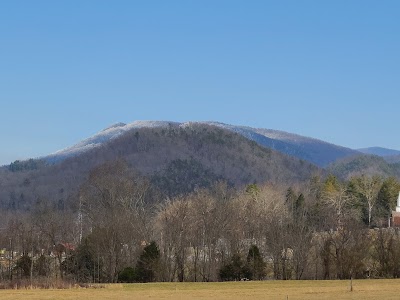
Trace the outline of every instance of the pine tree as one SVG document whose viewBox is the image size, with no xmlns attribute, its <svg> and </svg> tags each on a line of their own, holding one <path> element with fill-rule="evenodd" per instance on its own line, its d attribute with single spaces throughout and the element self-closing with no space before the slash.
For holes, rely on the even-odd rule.
<svg viewBox="0 0 400 300">
<path fill-rule="evenodd" d="M 160 252 L 156 243 L 156 242 L 152 241 L 151 243 L 144 248 L 142 253 L 140 256 L 136 266 L 136 277 L 138 282 L 152 282 L 156 280 L 156 276 L 159 266 Z"/>
<path fill-rule="evenodd" d="M 258 280 L 262 279 L 265 275 L 265 264 L 261 255 L 259 249 L 256 245 L 252 245 L 249 250 L 248 252 L 247 259 L 247 264 L 251 275 L 249 279 L 254 279 Z"/>
</svg>

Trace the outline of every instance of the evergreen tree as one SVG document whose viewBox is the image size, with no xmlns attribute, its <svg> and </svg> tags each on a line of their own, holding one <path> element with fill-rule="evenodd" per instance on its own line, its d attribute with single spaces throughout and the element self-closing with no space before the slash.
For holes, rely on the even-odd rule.
<svg viewBox="0 0 400 300">
<path fill-rule="evenodd" d="M 99 272 L 99 267 L 98 263 L 94 257 L 93 252 L 89 243 L 88 239 L 84 239 L 82 242 L 73 254 L 69 256 L 63 261 L 62 266 L 63 272 L 66 274 L 72 274 L 76 281 L 81 282 L 90 282 L 99 280 L 99 274 L 95 271 Z"/>
<path fill-rule="evenodd" d="M 245 190 L 247 194 L 251 196 L 253 199 L 257 199 L 258 195 L 259 197 L 260 191 L 260 190 L 256 183 L 247 185 L 246 190 Z"/>
<path fill-rule="evenodd" d="M 302 192 L 296 200 L 294 207 L 295 208 L 294 213 L 294 219 L 297 219 L 303 216 L 305 212 L 304 209 L 305 202 L 305 198 Z"/>
<path fill-rule="evenodd" d="M 295 205 L 297 198 L 298 198 L 296 194 L 291 187 L 287 190 L 286 195 L 286 205 L 291 213 L 293 213 L 295 209 Z"/>
<path fill-rule="evenodd" d="M 46 276 L 49 274 L 50 270 L 50 265 L 49 258 L 42 254 L 37 260 L 35 263 L 35 270 L 38 276 Z"/>
<path fill-rule="evenodd" d="M 23 277 L 28 277 L 30 276 L 32 260 L 31 259 L 28 255 L 25 254 L 19 258 L 16 264 L 15 269 L 21 271 Z"/>
<path fill-rule="evenodd" d="M 156 243 L 156 242 L 152 241 L 151 243 L 144 248 L 142 254 L 141 254 L 137 263 L 135 272 L 136 274 L 136 278 L 138 282 L 152 282 L 156 280 L 156 275 L 158 270 L 160 257 L 160 252 Z"/>
<path fill-rule="evenodd" d="M 397 198 L 399 194 L 400 188 L 400 183 L 396 178 L 390 177 L 384 181 L 378 194 L 377 202 L 377 206 L 378 216 L 385 219 L 391 214 L 391 211 L 395 209 L 396 205 Z"/>
<path fill-rule="evenodd" d="M 248 266 L 242 259 L 240 255 L 241 254 L 236 253 L 232 257 L 229 263 L 221 268 L 219 273 L 221 281 L 230 281 L 246 279 L 250 279 L 252 276 L 251 271 Z"/>
<path fill-rule="evenodd" d="M 137 281 L 137 275 L 135 269 L 131 267 L 128 267 L 124 269 L 118 274 L 118 281 L 120 282 L 127 283 L 131 283 Z"/>
<path fill-rule="evenodd" d="M 259 249 L 256 245 L 252 245 L 249 250 L 248 252 L 247 259 L 247 264 L 250 271 L 250 274 L 249 279 L 254 279 L 258 280 L 262 279 L 265 275 L 265 264 L 261 255 Z"/>
</svg>

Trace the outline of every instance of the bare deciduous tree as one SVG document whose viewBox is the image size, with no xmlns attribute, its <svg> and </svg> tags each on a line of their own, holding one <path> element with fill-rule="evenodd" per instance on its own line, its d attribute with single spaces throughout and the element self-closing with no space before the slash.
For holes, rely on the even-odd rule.
<svg viewBox="0 0 400 300">
<path fill-rule="evenodd" d="M 355 191 L 360 197 L 365 199 L 367 205 L 368 215 L 368 225 L 371 226 L 372 213 L 378 198 L 378 194 L 381 188 L 382 184 L 382 179 L 378 176 L 367 176 L 363 175 L 361 176 L 352 178 L 350 182 Z"/>
<path fill-rule="evenodd" d="M 121 161 L 111 163 L 105 164 L 98 167 L 92 171 L 87 182 L 81 190 L 80 197 L 82 204 L 82 208 L 89 222 L 92 240 L 96 245 L 96 249 L 104 255 L 107 277 L 110 282 L 115 282 L 117 279 L 117 274 L 123 263 L 121 255 L 123 251 L 139 255 L 141 243 L 146 241 L 150 230 L 150 218 L 146 215 L 145 200 L 146 194 L 149 188 L 149 184 L 128 169 L 125 163 Z"/>
</svg>

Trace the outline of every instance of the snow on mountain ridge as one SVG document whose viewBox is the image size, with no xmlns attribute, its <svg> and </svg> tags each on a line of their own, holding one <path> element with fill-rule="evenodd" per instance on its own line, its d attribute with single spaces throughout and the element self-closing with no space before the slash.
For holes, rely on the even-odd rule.
<svg viewBox="0 0 400 300">
<path fill-rule="evenodd" d="M 261 128 L 254 128 L 246 126 L 239 126 L 226 124 L 218 122 L 203 122 L 212 125 L 213 125 L 234 131 L 240 133 L 244 131 L 250 131 L 268 138 L 282 141 L 301 142 L 308 141 L 312 141 L 325 143 L 330 144 L 330 143 L 317 139 L 296 134 L 278 130 Z"/>
<path fill-rule="evenodd" d="M 313 163 L 319 166 L 325 167 L 330 163 L 340 158 L 351 155 L 360 154 L 355 150 L 333 144 L 313 138 L 303 136 L 282 131 L 269 129 L 257 128 L 253 128 L 245 126 L 237 126 L 225 124 L 217 122 L 208 122 L 208 124 L 218 126 L 238 133 L 252 140 L 265 147 L 273 149 L 282 153 L 302 159 Z"/>
<path fill-rule="evenodd" d="M 71 147 L 63 149 L 43 158 L 45 160 L 50 163 L 55 163 L 63 160 L 69 157 L 75 156 L 88 151 L 94 148 L 99 147 L 113 139 L 114 139 L 131 130 L 141 128 L 152 128 L 167 127 L 172 125 L 184 128 L 189 127 L 193 124 L 203 124 L 217 127 L 237 133 L 263 146 L 313 163 L 320 166 L 325 166 L 336 159 L 350 155 L 354 155 L 357 151 L 319 140 L 281 131 L 261 128 L 253 128 L 245 126 L 238 126 L 211 121 L 199 122 L 185 122 L 181 123 L 177 122 L 161 121 L 135 121 L 129 124 L 117 123 L 108 127 L 94 135 L 82 141 Z"/>
<path fill-rule="evenodd" d="M 42 158 L 43 159 L 50 163 L 55 163 L 65 159 L 88 151 L 94 148 L 99 147 L 111 140 L 116 138 L 121 135 L 133 129 L 138 128 L 166 127 L 172 124 L 179 124 L 179 123 L 164 121 L 135 121 L 129 124 L 121 123 L 117 123 L 110 126 L 104 129 L 91 137 L 87 138 L 76 144 L 70 147 L 63 149 L 57 151 L 47 156 Z"/>
<path fill-rule="evenodd" d="M 117 122 L 119 123 L 116 123 L 102 130 L 101 132 L 106 131 L 110 129 L 121 127 L 123 127 L 127 125 L 127 124 L 121 122 Z"/>
</svg>

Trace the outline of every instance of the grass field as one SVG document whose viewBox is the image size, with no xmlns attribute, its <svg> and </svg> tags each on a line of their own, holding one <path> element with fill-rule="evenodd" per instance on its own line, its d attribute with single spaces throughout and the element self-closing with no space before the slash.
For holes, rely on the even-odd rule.
<svg viewBox="0 0 400 300">
<path fill-rule="evenodd" d="M 283 281 L 207 283 L 162 283 L 140 284 L 124 284 L 106 285 L 105 288 L 93 289 L 43 290 L 0 290 L 0 300 L 19 299 L 81 299 L 85 300 L 104 299 L 198 299 L 280 299 L 284 300 L 315 299 L 358 299 L 367 300 L 400 299 L 400 280 L 353 280 L 353 292 L 350 292 L 350 281 Z"/>
</svg>

